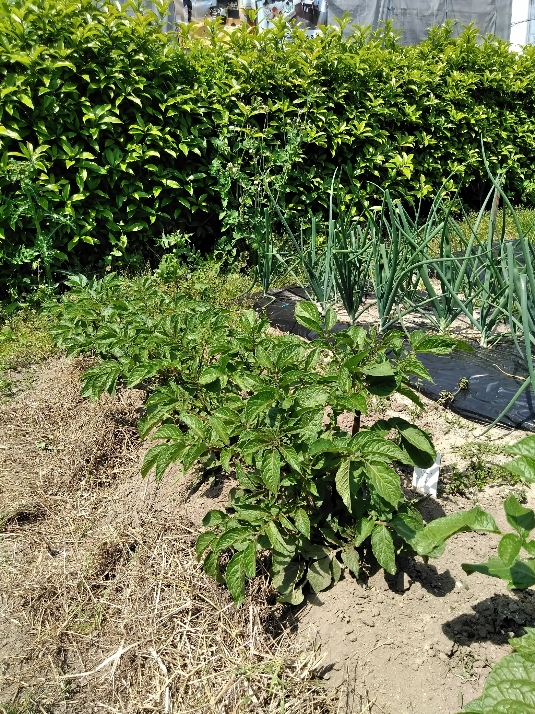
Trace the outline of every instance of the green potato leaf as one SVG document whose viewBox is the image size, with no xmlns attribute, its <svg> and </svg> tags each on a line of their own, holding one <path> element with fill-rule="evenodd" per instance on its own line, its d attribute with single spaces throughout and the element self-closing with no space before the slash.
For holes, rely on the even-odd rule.
<svg viewBox="0 0 535 714">
<path fill-rule="evenodd" d="M 478 507 L 474 507 L 468 511 L 453 514 L 434 520 L 414 535 L 410 543 L 419 555 L 434 557 L 432 553 L 443 545 L 451 536 L 464 531 L 477 531 L 499 533 L 499 529 L 493 517 Z"/>
<path fill-rule="evenodd" d="M 272 493 L 277 494 L 280 484 L 281 468 L 280 455 L 277 449 L 267 449 L 264 453 L 262 461 L 261 473 L 263 481 L 267 487 Z"/>
<path fill-rule="evenodd" d="M 326 589 L 330 586 L 332 581 L 331 568 L 331 557 L 326 557 L 310 563 L 307 573 L 307 578 L 314 592 L 318 593 Z"/>
<path fill-rule="evenodd" d="M 241 605 L 245 598 L 245 580 L 244 551 L 234 554 L 227 566 L 225 573 L 225 581 L 236 605 L 237 606 Z"/>
<path fill-rule="evenodd" d="M 381 567 L 391 574 L 395 574 L 397 569 L 396 565 L 394 544 L 391 534 L 386 526 L 377 524 L 374 528 L 371 535 L 371 544 L 373 553 Z"/>
<path fill-rule="evenodd" d="M 322 320 L 318 308 L 314 303 L 308 302 L 298 302 L 295 307 L 295 318 L 298 323 L 310 330 L 320 334 L 322 333 Z"/>
</svg>

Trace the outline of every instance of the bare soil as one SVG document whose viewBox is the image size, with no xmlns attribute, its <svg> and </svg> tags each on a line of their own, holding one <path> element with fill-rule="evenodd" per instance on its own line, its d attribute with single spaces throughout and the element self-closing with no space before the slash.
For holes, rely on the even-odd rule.
<svg viewBox="0 0 535 714">
<path fill-rule="evenodd" d="M 329 591 L 309 597 L 308 606 L 299 616 L 299 631 L 306 637 L 316 637 L 325 652 L 322 674 L 330 686 L 338 687 L 347 712 L 385 712 L 389 714 L 436 713 L 452 714 L 459 711 L 462 705 L 479 695 L 492 665 L 511 650 L 507 639 L 524 634 L 524 626 L 535 626 L 535 595 L 532 591 L 508 593 L 506 585 L 478 574 L 467 577 L 461 567 L 461 562 L 483 562 L 495 550 L 496 538 L 489 535 L 461 534 L 450 544 L 444 556 L 426 565 L 418 559 L 404 562 L 402 570 L 394 578 L 377 571 L 364 584 L 345 578 Z M 502 497 L 496 488 L 482 494 L 479 501 L 504 526 L 501 507 Z M 441 505 L 446 513 L 474 504 L 455 499 Z M 429 510 L 439 515 L 439 504 L 431 503 Z M 529 506 L 535 506 L 535 494 L 529 493 Z"/>
<path fill-rule="evenodd" d="M 205 511 L 226 504 L 229 482 L 200 483 L 194 473 L 185 478 L 175 469 L 159 484 L 138 475 L 145 448 L 135 431 L 144 398 L 140 390 L 126 390 L 93 404 L 80 398 L 79 378 L 85 362 L 56 358 L 25 372 L 15 384 L 15 395 L 0 404 L 0 712 L 15 701 L 17 714 L 39 712 L 74 714 L 117 712 L 213 713 L 274 712 L 403 714 L 409 712 L 453 714 L 480 692 L 491 665 L 511 650 L 506 640 L 535 624 L 535 595 L 510 593 L 500 581 L 463 573 L 460 563 L 482 561 L 495 552 L 496 537 L 466 533 L 452 540 L 444 556 L 425 565 L 420 559 L 406 561 L 396 578 L 370 571 L 362 581 L 344 577 L 334 588 L 312 597 L 297 611 L 277 605 L 265 572 L 253 581 L 245 606 L 236 612 L 226 591 L 201 573 L 192 549 Z M 430 432 L 442 457 L 442 472 L 467 466 L 456 449 L 471 441 L 493 445 L 515 441 L 525 434 L 496 429 L 481 438 L 482 427 L 465 421 L 426 399 L 426 409 L 418 414 L 402 399 L 378 402 L 374 416 L 404 415 Z M 507 489 L 497 486 L 462 497 L 443 496 L 426 501 L 424 515 L 428 520 L 479 503 L 503 523 L 501 504 Z M 535 492 L 526 492 L 527 504 L 535 507 Z M 403 474 L 406 491 L 411 492 L 410 475 Z"/>
</svg>

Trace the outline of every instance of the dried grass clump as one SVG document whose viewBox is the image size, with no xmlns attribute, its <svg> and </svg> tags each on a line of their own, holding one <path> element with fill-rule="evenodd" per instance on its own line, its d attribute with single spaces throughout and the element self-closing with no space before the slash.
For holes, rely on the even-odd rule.
<svg viewBox="0 0 535 714">
<path fill-rule="evenodd" d="M 273 595 L 266 580 L 259 576 L 245 606 L 236 611 L 226 591 L 202 573 L 193 555 L 194 537 L 189 528 L 163 521 L 147 522 L 139 529 L 123 530 L 122 534 L 94 545 L 91 553 L 83 552 L 83 540 L 78 541 L 70 569 L 65 558 L 49 557 L 24 576 L 32 576 L 18 591 L 29 639 L 18 655 L 27 685 L 13 677 L 12 683 L 47 711 L 65 698 L 68 712 L 90 712 L 96 707 L 119 713 L 160 711 L 166 713 L 207 712 L 221 714 L 229 712 L 329 712 L 330 708 L 328 694 L 314 681 L 314 673 L 320 662 L 319 653 L 296 642 L 282 608 L 269 604 Z"/>
<path fill-rule="evenodd" d="M 0 442 L 7 457 L 0 487 L 0 511 L 11 514 L 3 522 L 0 544 L 0 710 L 9 714 L 91 714 L 95 712 L 185 714 L 192 711 L 213 714 L 276 713 L 325 714 L 335 710 L 329 694 L 314 679 L 321 657 L 311 644 L 296 642 L 289 610 L 275 603 L 267 578 L 259 576 L 252 584 L 246 605 L 236 611 L 227 591 L 205 575 L 194 557 L 194 544 L 198 529 L 188 518 L 196 504 L 185 502 L 171 480 L 158 485 L 140 479 L 139 464 L 143 452 L 135 431 L 141 397 L 129 391 L 95 405 L 79 399 L 78 368 L 63 359 L 48 363 L 32 388 L 0 408 Z"/>
</svg>

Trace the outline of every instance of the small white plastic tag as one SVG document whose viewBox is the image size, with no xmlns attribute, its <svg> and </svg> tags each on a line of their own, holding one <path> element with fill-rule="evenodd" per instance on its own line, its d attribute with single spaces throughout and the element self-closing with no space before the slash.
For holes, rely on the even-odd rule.
<svg viewBox="0 0 535 714">
<path fill-rule="evenodd" d="M 412 485 L 425 494 L 429 494 L 435 497 L 437 496 L 438 481 L 439 477 L 441 458 L 441 454 L 437 453 L 435 462 L 429 469 L 424 469 L 417 467 L 414 468 L 413 479 Z"/>
</svg>

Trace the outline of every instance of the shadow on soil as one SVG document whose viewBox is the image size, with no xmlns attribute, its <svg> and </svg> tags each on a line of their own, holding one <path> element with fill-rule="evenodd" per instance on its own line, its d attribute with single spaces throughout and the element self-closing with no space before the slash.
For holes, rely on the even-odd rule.
<svg viewBox="0 0 535 714">
<path fill-rule="evenodd" d="M 518 591 L 508 595 L 498 594 L 479 602 L 472 607 L 473 613 L 466 613 L 445 623 L 442 627 L 444 633 L 448 638 L 461 645 L 469 645 L 475 642 L 491 642 L 498 645 L 503 645 L 511 638 L 525 634 L 524 627 L 535 627 L 535 593 L 528 591 L 523 592 Z"/>
</svg>

